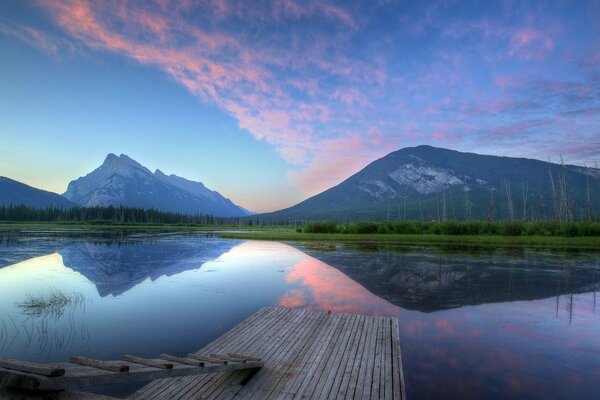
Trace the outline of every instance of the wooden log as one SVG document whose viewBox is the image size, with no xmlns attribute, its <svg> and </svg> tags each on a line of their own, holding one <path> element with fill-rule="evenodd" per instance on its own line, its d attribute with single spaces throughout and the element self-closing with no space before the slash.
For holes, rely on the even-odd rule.
<svg viewBox="0 0 600 400">
<path fill-rule="evenodd" d="M 227 360 L 223 360 L 207 356 L 204 356 L 191 353 L 192 354 L 188 354 L 188 357 L 191 358 L 210 363 L 217 364 L 223 364 L 227 366 L 228 362 Z"/>
<path fill-rule="evenodd" d="M 197 360 L 190 358 L 173 356 L 168 354 L 160 354 L 159 358 L 169 361 L 175 362 L 186 365 L 190 365 L 199 367 L 203 367 L 205 365 L 204 361 Z"/>
<path fill-rule="evenodd" d="M 93 368 L 105 370 L 115 372 L 129 372 L 129 366 L 101 360 L 80 356 L 73 356 L 70 360 L 71 363 L 88 366 Z"/>
<path fill-rule="evenodd" d="M 234 358 L 241 359 L 248 361 L 261 361 L 261 359 L 259 358 L 249 356 L 233 353 L 227 353 L 227 355 Z"/>
<path fill-rule="evenodd" d="M 211 353 L 209 356 L 213 358 L 215 358 L 226 361 L 230 362 L 245 363 L 247 362 L 247 360 L 238 358 L 231 357 L 227 355 L 221 354 L 217 354 Z"/>
<path fill-rule="evenodd" d="M 27 372 L 50 377 L 56 377 L 61 376 L 65 374 L 65 369 L 55 366 L 51 364 L 43 364 L 13 359 L 0 359 L 0 367 L 18 371 Z"/>
<path fill-rule="evenodd" d="M 173 364 L 145 358 L 133 355 L 123 355 L 122 358 L 125 361 L 132 362 L 132 363 L 144 365 L 156 368 L 169 369 L 173 369 Z"/>
</svg>

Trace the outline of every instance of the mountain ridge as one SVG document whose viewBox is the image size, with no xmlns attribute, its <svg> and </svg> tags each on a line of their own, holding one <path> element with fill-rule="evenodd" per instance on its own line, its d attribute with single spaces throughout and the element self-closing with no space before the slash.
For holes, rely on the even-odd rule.
<svg viewBox="0 0 600 400">
<path fill-rule="evenodd" d="M 59 208 L 71 208 L 76 207 L 76 204 L 58 194 L 33 187 L 24 183 L 5 177 L 0 176 L 0 206 L 7 206 L 11 205 L 15 206 L 22 205 L 38 208 L 56 207 Z"/>
<path fill-rule="evenodd" d="M 145 167 L 125 154 L 118 156 L 110 152 L 103 163 L 97 168 L 88 174 L 70 182 L 63 196 L 77 204 L 87 207 L 98 206 L 117 206 L 121 205 L 189 214 L 209 214 L 227 217 L 247 216 L 248 212 L 217 192 L 209 189 L 203 183 L 193 181 L 174 175 L 167 175 L 158 169 L 153 173 Z"/>
<path fill-rule="evenodd" d="M 476 154 L 423 145 L 397 150 L 373 162 L 340 183 L 291 207 L 270 213 L 260 214 L 263 218 L 304 220 L 331 219 L 340 221 L 361 219 L 368 220 L 403 219 L 424 220 L 463 219 L 521 219 L 523 214 L 529 219 L 554 218 L 559 195 L 568 198 L 569 204 L 561 209 L 562 214 L 568 208 L 573 215 L 582 215 L 586 204 L 585 185 L 591 185 L 591 195 L 594 199 L 595 215 L 600 214 L 600 173 L 598 169 L 569 165 L 560 165 L 533 159 Z M 566 189 L 561 189 L 563 175 Z"/>
</svg>

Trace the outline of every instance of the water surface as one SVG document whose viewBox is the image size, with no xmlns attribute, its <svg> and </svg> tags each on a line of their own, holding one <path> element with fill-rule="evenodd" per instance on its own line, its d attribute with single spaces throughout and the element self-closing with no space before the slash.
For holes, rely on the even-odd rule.
<svg viewBox="0 0 600 400">
<path fill-rule="evenodd" d="M 600 398 L 600 315 L 596 309 L 596 292 L 600 285 L 600 255 L 592 252 L 555 252 L 547 250 L 472 249 L 379 245 L 308 244 L 228 240 L 200 234 L 113 235 L 24 232 L 1 232 L 0 237 L 0 358 L 20 358 L 35 361 L 65 361 L 73 354 L 109 359 L 128 353 L 155 358 L 160 352 L 181 355 L 196 351 L 265 305 L 398 317 L 408 398 Z M 26 308 L 27 301 L 60 292 L 75 300 L 45 310 Z M 126 394 L 132 387 L 102 389 L 107 393 Z"/>
</svg>

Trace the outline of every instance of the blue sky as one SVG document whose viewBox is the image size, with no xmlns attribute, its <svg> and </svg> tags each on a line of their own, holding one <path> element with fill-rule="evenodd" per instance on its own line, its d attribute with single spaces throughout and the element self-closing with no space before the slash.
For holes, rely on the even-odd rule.
<svg viewBox="0 0 600 400">
<path fill-rule="evenodd" d="M 341 2 L 280 0 L 250 2 L 225 0 L 171 1 L 4 1 L 0 3 L 0 174 L 48 190 L 63 192 L 68 182 L 98 167 L 108 152 L 127 154 L 144 165 L 205 183 L 247 208 L 261 212 L 286 207 L 340 182 L 373 160 L 401 147 L 425 144 L 474 152 L 557 160 L 562 153 L 569 163 L 592 165 L 600 156 L 600 3 L 596 1 L 405 1 Z"/>
</svg>

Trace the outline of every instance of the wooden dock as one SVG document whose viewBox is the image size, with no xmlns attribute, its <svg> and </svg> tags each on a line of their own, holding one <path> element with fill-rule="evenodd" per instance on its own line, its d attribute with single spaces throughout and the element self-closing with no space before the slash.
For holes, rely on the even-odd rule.
<svg viewBox="0 0 600 400">
<path fill-rule="evenodd" d="M 201 350 L 197 354 L 209 355 L 213 353 L 226 354 L 230 353 L 247 354 L 260 358 L 264 365 L 261 369 L 228 372 L 206 375 L 164 379 L 153 381 L 128 398 L 132 400 L 168 399 L 173 400 L 208 399 L 394 399 L 405 399 L 397 319 L 393 318 L 376 317 L 338 313 L 315 312 L 274 307 L 265 307 Z"/>
</svg>

